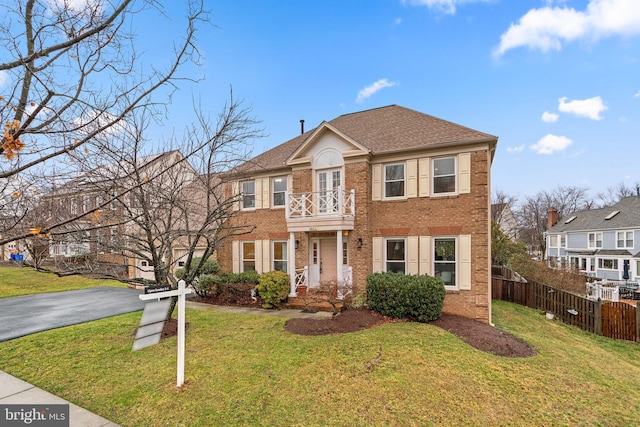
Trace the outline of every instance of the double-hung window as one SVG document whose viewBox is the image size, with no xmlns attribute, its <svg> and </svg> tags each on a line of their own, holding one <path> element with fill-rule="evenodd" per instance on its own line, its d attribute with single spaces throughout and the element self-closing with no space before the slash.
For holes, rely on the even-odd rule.
<svg viewBox="0 0 640 427">
<path fill-rule="evenodd" d="M 78 213 L 78 200 L 74 198 L 72 200 L 71 198 L 70 209 L 71 214 L 75 214 L 74 215 Z"/>
<path fill-rule="evenodd" d="M 621 249 L 628 248 L 633 248 L 634 244 L 633 239 L 634 232 L 632 231 L 624 231 L 620 232 L 617 232 L 616 235 L 617 244 L 617 248 Z"/>
<path fill-rule="evenodd" d="M 566 246 L 566 235 L 561 235 L 560 238 L 560 246 L 561 248 L 565 248 Z"/>
<path fill-rule="evenodd" d="M 273 241 L 273 270 L 279 271 L 288 272 L 288 268 L 287 257 L 288 254 L 287 249 L 287 241 Z"/>
<path fill-rule="evenodd" d="M 602 248 L 602 233 L 600 232 L 598 233 L 589 233 L 588 236 L 588 247 L 591 248 Z"/>
<path fill-rule="evenodd" d="M 272 204 L 274 207 L 281 206 L 285 206 L 286 201 L 287 181 L 287 176 L 277 177 L 272 180 L 272 188 L 273 200 Z"/>
<path fill-rule="evenodd" d="M 550 248 L 554 248 L 558 247 L 558 236 L 556 235 L 550 235 L 549 238 L 549 246 Z"/>
<path fill-rule="evenodd" d="M 257 269 L 256 268 L 255 251 L 255 242 L 251 241 L 242 242 L 242 271 L 248 271 Z"/>
<path fill-rule="evenodd" d="M 444 283 L 445 287 L 454 287 L 457 285 L 456 278 L 456 255 L 457 249 L 456 238 L 452 237 L 434 238 L 434 277 L 440 277 Z"/>
<path fill-rule="evenodd" d="M 407 260 L 406 253 L 406 239 L 402 238 L 387 238 L 385 246 L 385 271 L 405 274 L 406 270 L 406 264 Z"/>
<path fill-rule="evenodd" d="M 88 196 L 83 196 L 83 213 L 89 212 L 91 208 L 91 204 L 90 197 Z"/>
<path fill-rule="evenodd" d="M 445 157 L 443 158 L 439 158 L 433 159 L 432 168 L 433 166 L 433 194 L 451 194 L 456 192 L 456 157 Z"/>
<path fill-rule="evenodd" d="M 384 177 L 385 179 L 384 184 L 385 198 L 405 197 L 405 163 L 398 163 L 396 164 L 384 165 Z"/>
<path fill-rule="evenodd" d="M 255 196 L 256 198 L 255 190 L 255 181 L 243 181 L 242 184 L 242 209 L 255 209 Z"/>
</svg>

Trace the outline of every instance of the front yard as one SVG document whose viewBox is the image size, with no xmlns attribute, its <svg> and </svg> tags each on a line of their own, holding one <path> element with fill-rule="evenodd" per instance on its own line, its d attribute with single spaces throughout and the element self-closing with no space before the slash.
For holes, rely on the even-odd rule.
<svg viewBox="0 0 640 427">
<path fill-rule="evenodd" d="M 101 286 L 127 286 L 122 283 L 114 280 L 105 280 L 93 279 L 77 275 L 59 277 L 54 274 L 39 272 L 31 268 L 25 267 L 14 267 L 0 266 L 0 298 L 19 296 L 40 293 L 83 289 Z"/>
<path fill-rule="evenodd" d="M 312 337 L 294 335 L 284 330 L 285 319 L 270 317 L 187 310 L 186 386 L 176 390 L 176 341 L 175 337 L 135 353 L 131 351 L 134 331 L 141 317 L 139 312 L 46 332 L 0 343 L 0 369 L 25 380 L 125 426 L 300 425 L 308 426 L 343 425 L 635 425 L 640 407 L 640 348 L 637 344 L 601 338 L 545 318 L 534 310 L 504 302 L 494 302 L 494 323 L 535 346 L 540 354 L 530 358 L 510 359 L 481 352 L 433 325 L 403 322 L 391 323 L 355 333 Z"/>
</svg>

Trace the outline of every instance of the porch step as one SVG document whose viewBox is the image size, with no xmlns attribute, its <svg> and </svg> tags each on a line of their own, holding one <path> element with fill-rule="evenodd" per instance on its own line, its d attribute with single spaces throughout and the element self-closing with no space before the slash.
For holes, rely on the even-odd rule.
<svg viewBox="0 0 640 427">
<path fill-rule="evenodd" d="M 328 301 L 317 298 L 289 297 L 287 302 L 284 307 L 290 309 L 309 310 L 313 310 L 333 312 L 333 307 Z M 344 309 L 344 304 L 341 302 L 337 302 L 336 305 L 337 310 L 340 312 Z"/>
</svg>

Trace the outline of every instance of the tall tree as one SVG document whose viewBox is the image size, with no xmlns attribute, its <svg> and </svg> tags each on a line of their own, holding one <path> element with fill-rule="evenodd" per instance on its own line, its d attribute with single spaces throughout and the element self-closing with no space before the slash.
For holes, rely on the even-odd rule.
<svg viewBox="0 0 640 427">
<path fill-rule="evenodd" d="M 142 108 L 159 121 L 171 91 L 183 77 L 177 72 L 186 62 L 198 59 L 194 41 L 197 25 L 208 20 L 200 0 L 189 0 L 185 6 L 184 35 L 166 56 L 165 67 L 146 64 L 136 50 L 136 36 L 127 28 L 134 28 L 136 19 L 143 13 L 162 12 L 160 3 L 149 0 L 124 0 L 117 2 L 90 0 L 81 2 L 62 0 L 17 0 L 1 5 L 0 40 L 4 49 L 0 71 L 3 83 L 0 87 L 0 119 L 4 130 L 0 146 L 0 186 L 7 186 L 7 180 L 15 176 L 35 186 L 39 193 L 50 191 L 53 185 L 79 173 L 77 166 L 82 160 L 108 150 L 108 135 L 125 130 L 136 111 Z M 12 221 L 5 222 L 0 231 L 0 244 L 30 236 L 29 227 L 12 227 Z M 51 225 L 49 231 L 65 226 L 67 221 Z M 34 193 L 20 192 L 18 198 L 26 197 Z"/>
</svg>

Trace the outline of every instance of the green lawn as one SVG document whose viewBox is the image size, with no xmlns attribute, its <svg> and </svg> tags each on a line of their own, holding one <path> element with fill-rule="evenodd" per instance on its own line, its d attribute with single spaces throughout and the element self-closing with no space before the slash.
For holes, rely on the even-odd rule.
<svg viewBox="0 0 640 427">
<path fill-rule="evenodd" d="M 187 310 L 186 386 L 176 389 L 176 338 L 169 339 L 155 346 L 132 353 L 133 332 L 140 319 L 140 312 L 50 331 L 0 343 L 0 368 L 124 426 L 279 425 L 283 426 L 444 425 L 461 426 L 516 425 L 637 425 L 640 408 L 640 347 L 636 344 L 601 338 L 545 318 L 534 310 L 503 302 L 494 302 L 494 323 L 534 345 L 540 354 L 530 359 L 507 359 L 478 351 L 436 326 L 414 323 L 394 323 L 351 334 L 311 337 L 296 336 L 282 330 L 285 320 L 268 316 L 236 315 L 206 311 Z M 382 346 L 380 363 L 369 370 L 367 361 L 375 357 Z"/>
<path fill-rule="evenodd" d="M 91 288 L 101 286 L 127 286 L 120 282 L 113 280 L 104 280 L 92 279 L 78 275 L 62 277 L 58 277 L 56 274 L 39 272 L 32 268 L 26 267 L 3 267 L 0 267 L 0 298 L 34 294 Z"/>
</svg>

